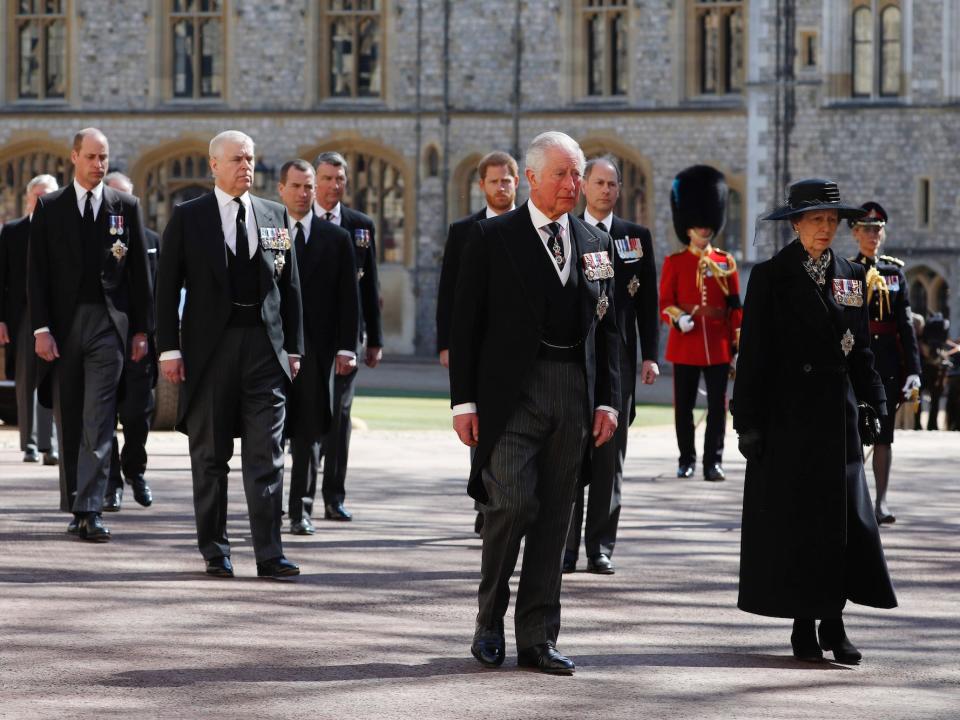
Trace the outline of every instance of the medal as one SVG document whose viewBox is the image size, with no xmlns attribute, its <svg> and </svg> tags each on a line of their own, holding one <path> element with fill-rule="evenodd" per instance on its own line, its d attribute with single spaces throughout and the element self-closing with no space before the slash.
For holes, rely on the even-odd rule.
<svg viewBox="0 0 960 720">
<path fill-rule="evenodd" d="M 882 275 L 883 278 L 887 286 L 890 291 L 895 292 L 899 291 L 900 289 L 899 277 L 895 275 Z"/>
<path fill-rule="evenodd" d="M 601 252 L 587 253 L 582 256 L 582 261 L 585 274 L 588 280 L 593 281 L 614 278 L 614 270 L 607 251 L 599 251 Z"/>
<path fill-rule="evenodd" d="M 834 298 L 837 304 L 849 307 L 862 307 L 863 303 L 863 284 L 860 280 L 839 278 L 833 279 L 833 292 Z"/>
<path fill-rule="evenodd" d="M 278 278 L 282 273 L 285 266 L 285 255 L 282 253 L 276 253 L 274 260 L 275 273 Z"/>
<path fill-rule="evenodd" d="M 598 299 L 596 313 L 599 319 L 602 320 L 606 313 L 608 309 L 610 304 L 607 296 L 604 291 Z"/>
<path fill-rule="evenodd" d="M 118 238 L 111 247 L 111 253 L 119 263 L 124 258 L 127 252 L 127 245 L 125 244 Z"/>
<path fill-rule="evenodd" d="M 365 249 L 369 248 L 371 244 L 370 235 L 370 231 L 367 229 L 354 229 L 354 236 L 356 247 Z"/>
<path fill-rule="evenodd" d="M 124 217 L 121 215 L 108 215 L 109 234 L 113 236 L 119 236 L 123 234 L 124 230 Z"/>
<path fill-rule="evenodd" d="M 626 237 L 614 240 L 615 249 L 620 258 L 626 263 L 636 262 L 643 257 L 643 252 L 640 238 L 633 238 Z"/>
<path fill-rule="evenodd" d="M 847 329 L 844 334 L 841 340 L 841 348 L 845 356 L 849 355 L 853 348 L 855 343 L 855 339 L 850 329 Z"/>
<path fill-rule="evenodd" d="M 631 297 L 635 296 L 635 295 L 639 288 L 640 282 L 636 275 L 633 275 L 628 284 L 627 287 L 628 292 Z"/>
</svg>

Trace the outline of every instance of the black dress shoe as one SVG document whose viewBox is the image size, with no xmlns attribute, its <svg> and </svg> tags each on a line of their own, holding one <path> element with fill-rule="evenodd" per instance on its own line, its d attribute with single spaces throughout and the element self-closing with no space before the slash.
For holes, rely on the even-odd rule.
<svg viewBox="0 0 960 720">
<path fill-rule="evenodd" d="M 28 447 L 24 452 L 23 457 L 23 462 L 30 463 L 36 463 L 40 461 L 40 457 L 39 453 L 37 449 L 32 447 Z"/>
<path fill-rule="evenodd" d="M 491 668 L 499 667 L 503 663 L 505 655 L 505 640 L 502 619 L 492 627 L 477 627 L 471 647 L 471 653 L 483 666 Z"/>
<path fill-rule="evenodd" d="M 325 507 L 325 519 L 329 520 L 344 521 L 348 521 L 352 520 L 352 514 L 346 510 L 341 502 L 326 504 Z"/>
<path fill-rule="evenodd" d="M 557 651 L 553 643 L 549 642 L 520 650 L 518 654 L 517 664 L 521 667 L 535 668 L 545 673 L 554 674 L 572 675 L 575 670 L 574 662 Z"/>
<path fill-rule="evenodd" d="M 137 476 L 132 478 L 128 478 L 127 481 L 130 485 L 133 491 L 135 501 L 140 505 L 144 507 L 148 507 L 152 505 L 153 499 L 151 490 L 143 476 Z"/>
<path fill-rule="evenodd" d="M 268 577 L 273 578 L 297 576 L 301 573 L 299 567 L 282 556 L 263 562 L 257 562 L 257 573 L 258 577 Z"/>
<path fill-rule="evenodd" d="M 562 565 L 562 573 L 567 574 L 573 573 L 576 570 L 577 556 L 571 553 L 565 552 Z"/>
<path fill-rule="evenodd" d="M 71 535 L 75 536 L 79 534 L 79 525 L 80 521 L 78 517 L 74 516 L 73 520 L 68 524 L 66 532 Z"/>
<path fill-rule="evenodd" d="M 295 535 L 313 535 L 315 532 L 315 528 L 309 517 L 305 517 L 300 520 L 291 524 L 290 532 Z"/>
<path fill-rule="evenodd" d="M 484 516 L 482 512 L 478 512 L 476 516 L 474 527 L 474 533 L 482 537 L 482 532 L 484 524 Z"/>
<path fill-rule="evenodd" d="M 90 542 L 102 543 L 110 541 L 111 537 L 110 532 L 103 524 L 100 515 L 95 513 L 90 513 L 79 521 L 78 535 L 81 539 Z"/>
<path fill-rule="evenodd" d="M 222 556 L 206 560 L 206 574 L 213 576 L 225 578 L 230 578 L 234 577 L 233 567 L 229 557 Z"/>
<path fill-rule="evenodd" d="M 587 572 L 607 575 L 616 573 L 613 563 L 605 553 L 601 553 L 588 559 L 587 568 Z"/>
<path fill-rule="evenodd" d="M 719 463 L 704 466 L 704 480 L 711 482 L 720 482 L 724 481 L 726 477 L 723 468 Z"/>
<path fill-rule="evenodd" d="M 795 619 L 791 636 L 791 643 L 794 656 L 798 659 L 806 661 L 819 661 L 824 659 L 816 637 L 814 619 Z"/>
<path fill-rule="evenodd" d="M 55 466 L 59 465 L 59 457 L 58 453 L 52 452 L 43 452 L 43 466 Z"/>
<path fill-rule="evenodd" d="M 110 490 L 104 498 L 102 510 L 105 512 L 119 512 L 121 509 L 123 493 L 123 488 L 121 485 L 111 492 Z"/>
<path fill-rule="evenodd" d="M 875 514 L 878 525 L 895 523 L 896 518 L 889 510 L 885 502 L 881 502 L 876 505 Z"/>
<path fill-rule="evenodd" d="M 862 654 L 851 642 L 845 632 L 842 618 L 822 619 L 818 630 L 819 644 L 823 651 L 833 651 L 835 662 L 842 664 L 858 664 L 862 658 Z"/>
<path fill-rule="evenodd" d="M 687 479 L 693 477 L 694 473 L 694 468 L 693 464 L 683 463 L 679 465 L 677 472 L 677 478 Z"/>
</svg>

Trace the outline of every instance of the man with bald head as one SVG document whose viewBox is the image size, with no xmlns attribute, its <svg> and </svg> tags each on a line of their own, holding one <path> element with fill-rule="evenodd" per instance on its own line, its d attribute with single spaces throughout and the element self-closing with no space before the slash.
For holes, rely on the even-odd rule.
<svg viewBox="0 0 960 720">
<path fill-rule="evenodd" d="M 53 406 L 61 448 L 60 474 L 61 509 L 75 516 L 67 531 L 91 542 L 107 542 L 111 535 L 100 519 L 106 489 L 117 403 L 117 388 L 122 373 L 125 348 L 129 347 L 131 360 L 138 361 L 148 352 L 148 336 L 155 327 L 140 204 L 135 197 L 103 185 L 109 162 L 109 144 L 104 134 L 96 128 L 86 128 L 75 135 L 71 158 L 74 168 L 74 181 L 61 190 L 39 198 L 31 223 L 28 278 L 29 312 L 36 354 L 49 365 L 41 369 L 41 400 L 44 380 L 51 382 Z"/>
<path fill-rule="evenodd" d="M 299 281 L 286 210 L 282 205 L 251 195 L 255 163 L 253 139 L 239 131 L 224 131 L 210 140 L 209 165 L 215 180 L 214 191 L 176 206 L 163 236 L 157 295 L 159 367 L 166 380 L 181 386 L 177 428 L 189 436 L 198 545 L 210 576 L 234 577 L 230 546 L 227 536 L 227 478 L 236 436 L 241 438 L 242 474 L 258 577 L 297 576 L 299 568 L 284 557 L 280 535 L 283 475 L 282 436 L 287 388 L 297 374 L 304 346 Z M 178 314 L 182 288 L 186 289 L 182 320 Z"/>
</svg>

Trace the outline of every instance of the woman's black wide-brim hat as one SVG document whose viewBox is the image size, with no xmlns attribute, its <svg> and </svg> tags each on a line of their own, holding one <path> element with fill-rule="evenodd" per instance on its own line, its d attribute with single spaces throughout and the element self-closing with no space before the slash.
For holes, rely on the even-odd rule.
<svg viewBox="0 0 960 720">
<path fill-rule="evenodd" d="M 779 207 L 761 219 L 764 220 L 783 220 L 795 217 L 803 213 L 816 210 L 837 210 L 840 219 L 857 219 L 867 214 L 867 211 L 859 207 L 842 203 L 837 184 L 830 180 L 812 178 L 800 180 L 790 185 L 786 205 Z"/>
</svg>

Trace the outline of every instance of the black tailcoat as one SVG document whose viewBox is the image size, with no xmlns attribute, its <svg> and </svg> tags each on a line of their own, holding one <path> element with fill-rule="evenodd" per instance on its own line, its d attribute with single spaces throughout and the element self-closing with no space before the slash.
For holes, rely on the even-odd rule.
<svg viewBox="0 0 960 720">
<path fill-rule="evenodd" d="M 846 600 L 883 609 L 896 604 L 864 475 L 856 402 L 863 401 L 884 412 L 884 387 L 874 369 L 866 307 L 839 303 L 834 294 L 834 279 L 858 280 L 865 303 L 864 268 L 834 255 L 823 292 L 801 266 L 806 253 L 797 240 L 753 269 L 747 289 L 732 410 L 737 431 L 759 430 L 763 435 L 763 458 L 747 463 L 743 509 L 739 607 L 748 612 L 779 617 L 816 618 L 837 616 Z M 848 330 L 849 355 L 844 353 L 843 337 Z"/>
<path fill-rule="evenodd" d="M 517 405 L 527 374 L 537 360 L 540 351 L 548 295 L 540 273 L 532 271 L 543 260 L 544 248 L 526 203 L 509 213 L 475 223 L 463 254 L 456 289 L 450 348 L 451 405 L 473 402 L 479 404 L 479 443 L 473 459 L 468 488 L 469 495 L 482 503 L 487 500 L 480 473 Z M 583 330 L 582 357 L 591 409 L 603 404 L 620 411 L 619 360 L 619 338 L 613 305 L 612 280 L 587 280 L 581 258 L 587 253 L 602 251 L 612 253 L 609 236 L 569 215 L 572 272 L 579 272 L 580 326 Z M 611 304 L 601 320 L 597 308 L 602 293 Z"/>
<path fill-rule="evenodd" d="M 436 313 L 437 335 L 437 353 L 449 349 L 451 327 L 456 284 L 464 247 L 473 224 L 486 218 L 486 207 L 449 225 L 439 281 Z"/>
<path fill-rule="evenodd" d="M 362 322 L 358 336 L 365 332 L 367 347 L 383 347 L 383 339 L 380 302 L 380 293 L 377 263 L 377 255 L 374 222 L 368 215 L 341 204 L 341 227 L 348 231 L 354 243 L 355 255 L 362 314 Z M 356 245 L 355 229 L 367 229 L 370 236 L 370 246 L 366 248 Z M 323 212 L 321 207 L 321 218 Z"/>
<path fill-rule="evenodd" d="M 7 325 L 10 341 L 5 350 L 5 366 L 7 379 L 13 379 L 15 375 L 16 345 L 18 331 L 27 303 L 27 261 L 30 227 L 30 216 L 26 216 L 5 223 L 0 231 L 0 321 Z"/>
<path fill-rule="evenodd" d="M 182 384 L 178 412 L 177 428 L 186 433 L 185 419 L 196 390 L 210 364 L 228 359 L 216 357 L 216 351 L 232 315 L 232 303 L 226 256 L 227 252 L 216 195 L 212 192 L 176 206 L 163 234 L 157 297 L 158 329 L 158 351 L 180 350 L 185 367 L 186 381 Z M 291 249 L 285 252 L 285 263 L 279 279 L 275 278 L 274 252 L 261 251 L 260 282 L 261 317 L 271 345 L 284 373 L 290 378 L 288 354 L 304 354 L 300 291 L 296 260 L 291 241 Z M 286 209 L 281 204 L 250 195 L 258 238 L 260 228 L 288 228 Z M 187 289 L 182 321 L 178 317 L 181 287 Z"/>
</svg>

